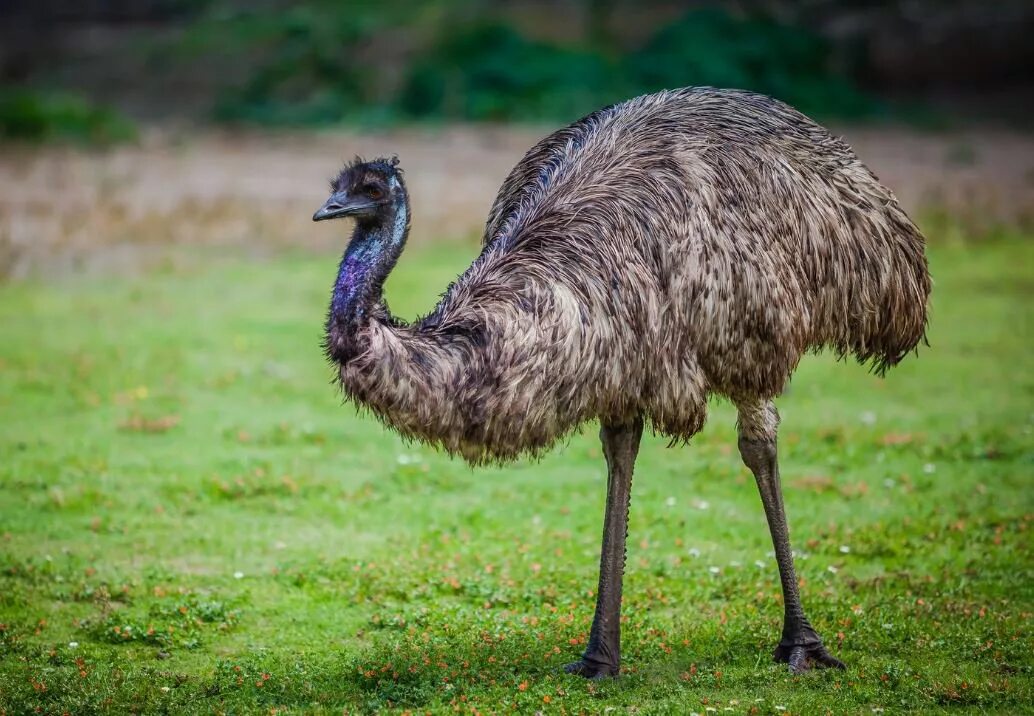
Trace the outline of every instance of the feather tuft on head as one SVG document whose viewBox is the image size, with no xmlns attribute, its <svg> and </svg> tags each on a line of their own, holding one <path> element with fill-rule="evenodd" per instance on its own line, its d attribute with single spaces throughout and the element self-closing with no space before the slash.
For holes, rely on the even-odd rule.
<svg viewBox="0 0 1034 716">
<path fill-rule="evenodd" d="M 371 160 L 367 160 L 357 154 L 351 162 L 346 163 L 340 172 L 330 180 L 330 187 L 332 192 L 336 192 L 346 188 L 354 186 L 375 177 L 387 181 L 394 177 L 399 177 L 403 176 L 403 170 L 399 167 L 400 161 L 396 154 L 389 157 L 378 157 Z"/>
</svg>

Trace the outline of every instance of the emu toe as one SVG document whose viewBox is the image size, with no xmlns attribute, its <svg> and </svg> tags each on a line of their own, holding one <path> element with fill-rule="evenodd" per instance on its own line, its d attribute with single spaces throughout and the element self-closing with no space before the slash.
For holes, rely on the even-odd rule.
<svg viewBox="0 0 1034 716">
<path fill-rule="evenodd" d="M 412 324 L 391 317 L 381 291 L 408 240 L 411 211 L 404 179 L 396 159 L 358 160 L 342 169 L 314 220 L 352 217 L 356 224 L 341 258 L 327 315 L 325 347 L 346 400 L 365 408 L 402 435 L 460 454 L 474 466 L 538 454 L 592 418 L 598 418 L 608 483 L 596 605 L 584 654 L 565 671 L 593 680 L 619 675 L 622 587 L 633 471 L 645 423 L 677 443 L 687 441 L 703 427 L 710 397 L 730 397 L 737 407 L 738 451 L 757 481 L 780 578 L 785 627 L 775 658 L 796 673 L 815 667 L 841 667 L 804 617 L 778 468 L 778 413 L 771 398 L 782 391 L 804 353 L 828 347 L 852 354 L 881 374 L 924 341 L 931 284 L 922 234 L 850 147 L 796 110 L 774 99 L 745 91 L 687 88 L 647 95 L 601 109 L 539 141 L 510 173 L 496 198 L 486 224 L 481 257 L 448 288 L 435 309 Z M 666 335 L 686 337 L 682 351 L 663 340 L 643 341 L 660 325 Z M 656 387 L 641 377 L 664 376 Z"/>
<path fill-rule="evenodd" d="M 817 644 L 785 646 L 781 645 L 776 649 L 774 657 L 777 662 L 787 663 L 791 674 L 801 674 L 816 668 L 829 668 L 846 669 L 845 664 L 830 654 L 822 643 Z"/>
<path fill-rule="evenodd" d="M 583 658 L 565 665 L 564 670 L 566 673 L 581 676 L 587 679 L 594 680 L 600 680 L 608 678 L 616 678 L 619 674 L 619 667 L 601 663 Z"/>
</svg>

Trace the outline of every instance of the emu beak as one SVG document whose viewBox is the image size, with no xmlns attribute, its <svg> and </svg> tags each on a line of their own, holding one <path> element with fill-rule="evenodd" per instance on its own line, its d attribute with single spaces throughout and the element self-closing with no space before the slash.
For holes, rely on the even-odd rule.
<svg viewBox="0 0 1034 716">
<path fill-rule="evenodd" d="M 332 195 L 313 215 L 312 220 L 319 221 L 357 214 L 373 207 L 370 202 L 361 198 L 357 199 L 351 197 L 345 192 L 339 192 Z"/>
</svg>

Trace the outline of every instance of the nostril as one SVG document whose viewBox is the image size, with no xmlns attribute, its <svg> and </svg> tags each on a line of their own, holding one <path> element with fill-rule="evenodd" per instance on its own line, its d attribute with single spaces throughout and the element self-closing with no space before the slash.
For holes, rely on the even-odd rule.
<svg viewBox="0 0 1034 716">
<path fill-rule="evenodd" d="M 348 206 L 346 204 L 336 200 L 329 200 L 313 214 L 313 221 L 318 221 L 331 218 L 345 214 Z"/>
</svg>

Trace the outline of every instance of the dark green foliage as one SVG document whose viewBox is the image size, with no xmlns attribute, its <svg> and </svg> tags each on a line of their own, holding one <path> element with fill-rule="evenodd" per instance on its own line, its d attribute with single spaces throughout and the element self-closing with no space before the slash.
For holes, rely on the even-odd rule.
<svg viewBox="0 0 1034 716">
<path fill-rule="evenodd" d="M 483 8 L 460 13 L 453 3 L 429 3 L 417 11 L 392 2 L 376 7 L 320 2 L 271 12 L 269 8 L 206 16 L 190 34 L 189 51 L 217 49 L 229 57 L 252 57 L 244 82 L 225 89 L 215 106 L 217 119 L 272 124 L 326 124 L 353 120 L 438 119 L 485 121 L 567 121 L 621 99 L 665 88 L 699 85 L 750 89 L 775 96 L 817 116 L 857 117 L 873 114 L 879 106 L 834 67 L 831 45 L 807 29 L 783 25 L 763 17 L 739 16 L 718 8 L 699 8 L 657 31 L 642 46 L 622 48 L 609 41 L 590 44 L 548 42 L 529 36 L 505 21 L 500 11 Z"/>
<path fill-rule="evenodd" d="M 491 24 L 466 28 L 445 37 L 424 57 L 415 61 L 398 101 L 401 108 L 410 118 L 447 117 L 474 120 L 540 120 L 575 117 L 595 107 L 622 98 L 618 69 L 597 53 L 577 48 L 556 46 L 528 39 L 509 26 Z"/>
<path fill-rule="evenodd" d="M 800 28 L 785 26 L 764 18 L 739 18 L 715 7 L 694 10 L 675 23 L 663 28 L 641 48 L 613 59 L 596 49 L 548 44 L 527 38 L 511 27 L 497 24 L 474 25 L 445 31 L 428 51 L 415 60 L 397 103 L 407 116 L 415 118 L 438 117 L 472 120 L 569 120 L 621 99 L 662 89 L 696 85 L 750 89 L 782 99 L 808 113 L 824 116 L 856 117 L 872 114 L 879 106 L 831 68 L 832 48 L 821 38 Z"/>
<path fill-rule="evenodd" d="M 136 135 L 135 128 L 129 120 L 112 110 L 92 104 L 74 95 L 62 94 L 46 94 L 20 89 L 0 89 L 0 138 L 37 142 L 55 140 L 66 140 L 90 144 L 103 144 L 134 139 Z"/>
<path fill-rule="evenodd" d="M 701 85 L 747 89 L 770 95 L 785 101 L 807 113 L 853 117 L 873 112 L 876 107 L 873 101 L 859 91 L 845 78 L 836 75 L 831 68 L 832 50 L 828 43 L 818 36 L 798 28 L 786 26 L 764 18 L 737 18 L 717 8 L 705 8 L 690 12 L 680 21 L 662 30 L 643 48 L 628 58 L 627 71 L 638 90 L 643 92 L 692 85 Z"/>
<path fill-rule="evenodd" d="M 216 3 L 194 23 L 175 52 L 181 56 L 204 55 L 220 58 L 230 66 L 247 68 L 243 81 L 226 86 L 216 101 L 213 114 L 217 120 L 276 125 L 321 125 L 379 117 L 392 102 L 385 100 L 384 76 L 391 73 L 363 53 L 369 43 L 386 41 L 391 30 L 419 21 L 422 12 L 433 12 L 436 3 L 426 3 L 418 10 L 402 0 L 385 0 L 379 3 L 342 3 L 331 0 L 319 0 L 302 4 L 282 2 L 240 7 Z"/>
<path fill-rule="evenodd" d="M 261 13 L 249 13 L 233 19 L 233 24 L 244 40 L 243 51 L 257 50 L 261 57 L 255 69 L 242 86 L 229 89 L 218 99 L 216 117 L 223 120 L 276 124 L 310 124 L 329 123 L 341 120 L 362 97 L 359 73 L 350 61 L 350 51 L 356 42 L 358 29 L 346 13 L 323 12 L 319 7 L 300 5 L 279 13 L 275 22 Z"/>
</svg>

